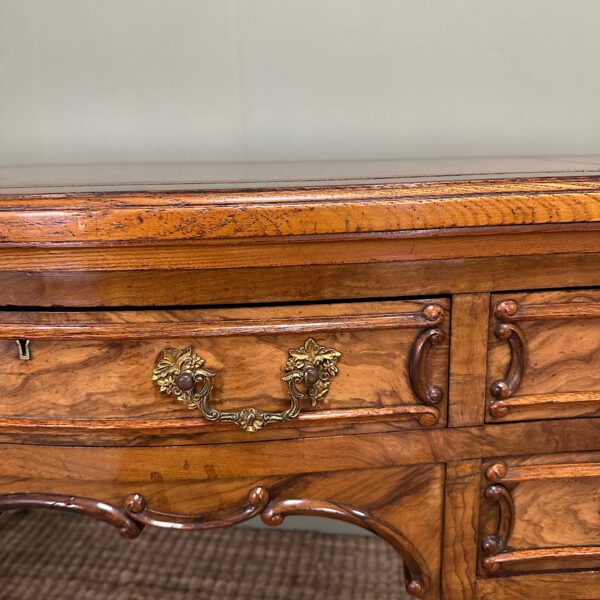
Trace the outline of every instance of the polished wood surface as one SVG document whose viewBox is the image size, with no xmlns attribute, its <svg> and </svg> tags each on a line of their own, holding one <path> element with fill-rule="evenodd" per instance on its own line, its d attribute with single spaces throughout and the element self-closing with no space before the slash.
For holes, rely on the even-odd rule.
<svg viewBox="0 0 600 600">
<path fill-rule="evenodd" d="M 384 232 L 379 236 L 361 233 L 335 236 L 294 237 L 284 242 L 266 240 L 252 241 L 240 240 L 175 244 L 108 245 L 100 251 L 93 245 L 78 244 L 73 247 L 57 244 L 45 247 L 34 244 L 24 247 L 0 247 L 0 259 L 5 270 L 20 272 L 157 270 L 224 269 L 244 267 L 285 267 L 343 265 L 377 262 L 407 262 L 417 260 L 440 260 L 491 257 L 597 253 L 600 227 L 597 223 L 585 223 L 580 225 L 539 225 L 523 227 L 474 228 L 446 229 L 423 230 L 395 233 Z"/>
<path fill-rule="evenodd" d="M 477 597 L 483 600 L 515 600 L 515 598 L 533 598 L 540 597 L 546 600 L 596 600 L 600 586 L 600 573 L 595 572 L 532 574 L 496 579 L 479 580 L 477 584 Z"/>
<path fill-rule="evenodd" d="M 107 245 L 118 243 L 136 243 L 259 238 L 269 239 L 292 236 L 396 232 L 439 229 L 597 222 L 600 217 L 600 187 L 595 177 L 516 182 L 473 182 L 469 184 L 418 184 L 307 189 L 278 191 L 193 193 L 170 195 L 98 195 L 67 197 L 0 197 L 0 225 L 3 233 L 0 245 L 16 247 L 32 244 L 78 244 Z"/>
<path fill-rule="evenodd" d="M 467 460 L 447 463 L 445 476 L 446 486 L 446 495 L 444 519 L 443 556 L 443 598 L 474 598 L 475 591 L 478 551 L 478 539 L 477 534 L 480 494 L 481 460 Z"/>
<path fill-rule="evenodd" d="M 561 287 L 597 286 L 600 269 L 600 253 L 580 254 L 576 253 L 545 256 L 521 256 L 441 260 L 420 260 L 338 265 L 312 265 L 284 267 L 185 270 L 141 270 L 89 271 L 71 270 L 72 265 L 65 258 L 63 271 L 43 271 L 41 264 L 31 263 L 28 270 L 0 271 L 0 303 L 15 307 L 133 307 L 194 305 L 201 304 L 238 304 L 262 302 L 296 302 L 419 296 L 425 289 L 436 295 L 521 289 L 542 289 L 557 285 Z M 46 250 L 40 254 L 40 260 L 53 252 Z"/>
<path fill-rule="evenodd" d="M 104 519 L 136 535 L 144 525 L 181 529 L 231 525 L 259 512 L 269 525 L 295 514 L 336 517 L 374 532 L 398 551 L 412 596 L 448 600 L 483 598 L 600 598 L 597 491 L 600 474 L 600 160 L 596 157 L 471 162 L 229 166 L 99 167 L 0 170 L 0 499 L 0 508 L 53 508 Z M 281 380 L 290 349 L 300 349 L 309 338 L 341 354 L 327 393 L 316 406 L 304 401 L 298 418 L 249 433 L 230 423 L 215 423 L 158 390 L 151 373 L 166 349 L 193 347 L 211 373 L 211 405 L 223 411 L 254 407 L 281 412 L 290 403 L 288 385 Z M 20 356 L 16 340 L 29 340 L 30 357 Z"/>
<path fill-rule="evenodd" d="M 485 360 L 487 353 L 487 338 L 486 334 L 489 315 L 490 295 L 483 293 L 478 294 L 457 294 L 453 296 L 452 315 L 452 340 L 449 421 L 450 426 L 478 425 L 483 422 L 484 393 L 486 373 Z"/>
</svg>

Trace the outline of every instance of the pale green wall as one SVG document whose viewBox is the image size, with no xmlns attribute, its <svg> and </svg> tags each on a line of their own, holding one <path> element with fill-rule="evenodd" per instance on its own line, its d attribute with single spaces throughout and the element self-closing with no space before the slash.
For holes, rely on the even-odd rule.
<svg viewBox="0 0 600 600">
<path fill-rule="evenodd" d="M 131 161 L 316 159 L 529 154 L 600 153 L 600 2 L 594 0 L 141 0 L 0 0 L 0 164 Z"/>
</svg>

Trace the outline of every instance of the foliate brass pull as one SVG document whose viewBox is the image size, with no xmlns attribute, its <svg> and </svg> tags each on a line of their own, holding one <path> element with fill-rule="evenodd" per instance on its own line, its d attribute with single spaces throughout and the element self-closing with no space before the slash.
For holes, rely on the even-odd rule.
<svg viewBox="0 0 600 600">
<path fill-rule="evenodd" d="M 280 379 L 287 383 L 290 399 L 290 408 L 280 412 L 268 412 L 253 408 L 244 408 L 236 412 L 222 412 L 210 405 L 210 397 L 212 389 L 212 379 L 216 373 L 204 367 L 204 360 L 189 347 L 184 349 L 167 349 L 155 367 L 152 378 L 158 385 L 162 393 L 173 395 L 190 409 L 199 408 L 206 419 L 213 421 L 233 422 L 248 432 L 257 431 L 270 422 L 284 422 L 299 416 L 301 400 L 308 396 L 313 407 L 326 397 L 333 377 L 338 374 L 337 359 L 342 355 L 338 350 L 327 348 L 316 343 L 314 339 L 309 338 L 301 348 L 288 350 L 289 357 L 284 368 L 285 375 Z M 306 392 L 299 390 L 298 385 L 304 385 Z"/>
</svg>

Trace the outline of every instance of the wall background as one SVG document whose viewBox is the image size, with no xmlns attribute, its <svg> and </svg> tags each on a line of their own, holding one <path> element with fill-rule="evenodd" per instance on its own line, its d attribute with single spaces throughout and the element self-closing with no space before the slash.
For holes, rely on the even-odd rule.
<svg viewBox="0 0 600 600">
<path fill-rule="evenodd" d="M 600 3 L 595 0 L 420 0 L 102 0 L 0 0 L 0 164 L 120 162 L 344 159 L 535 154 L 600 154 Z"/>
</svg>

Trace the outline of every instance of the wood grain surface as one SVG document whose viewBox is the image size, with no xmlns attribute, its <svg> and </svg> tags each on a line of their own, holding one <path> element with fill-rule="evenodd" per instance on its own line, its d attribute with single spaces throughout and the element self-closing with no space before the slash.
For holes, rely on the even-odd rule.
<svg viewBox="0 0 600 600">
<path fill-rule="evenodd" d="M 407 232 L 387 231 L 379 235 L 367 233 L 291 237 L 252 240 L 242 239 L 174 243 L 149 241 L 133 245 L 118 244 L 102 245 L 102 252 L 98 252 L 98 244 L 77 242 L 46 245 L 33 243 L 20 248 L 10 244 L 0 245 L 0 260 L 5 270 L 34 272 L 45 271 L 86 271 L 223 269 L 246 267 L 286 267 L 308 265 L 337 265 L 381 262 L 513 256 L 593 253 L 598 251 L 598 239 L 600 226 L 597 222 L 571 225 L 542 225 L 511 227 L 420 230 Z"/>
<path fill-rule="evenodd" d="M 487 336 L 490 298 L 489 294 L 454 294 L 452 302 L 452 344 L 450 374 L 450 388 L 449 425 L 454 426 L 476 425 L 483 422 L 484 418 L 487 347 Z"/>
<path fill-rule="evenodd" d="M 297 439 L 282 439 L 264 440 L 246 435 L 243 444 L 231 445 L 222 433 L 207 439 L 195 435 L 173 437 L 172 432 L 159 430 L 135 437 L 135 432 L 125 430 L 121 437 L 110 431 L 106 432 L 95 426 L 82 428 L 78 431 L 52 433 L 52 427 L 44 428 L 44 422 L 17 421 L 13 424 L 2 422 L 2 452 L 18 446 L 22 459 L 35 461 L 35 451 L 45 444 L 44 453 L 55 461 L 58 471 L 66 469 L 60 458 L 64 447 L 77 447 L 79 459 L 74 467 L 87 472 L 87 462 L 92 469 L 95 455 L 109 461 L 118 461 L 121 450 L 128 447 L 137 460 L 168 464 L 182 455 L 195 464 L 196 478 L 243 477 L 247 475 L 268 476 L 284 472 L 292 474 L 350 469 L 375 468 L 407 464 L 420 465 L 497 457 L 531 455 L 595 450 L 600 432 L 600 423 L 595 419 L 573 419 L 564 421 L 553 420 L 455 428 L 436 428 L 397 432 L 341 435 L 336 430 L 314 437 L 297 434 Z M 204 463 L 212 465 L 206 471 Z"/>
<path fill-rule="evenodd" d="M 445 501 L 443 551 L 443 597 L 448 599 L 459 598 L 466 600 L 474 598 L 478 550 L 477 526 L 479 515 L 479 508 L 481 461 L 478 460 L 447 462 L 445 476 Z"/>
<path fill-rule="evenodd" d="M 477 585 L 477 598 L 481 600 L 514 600 L 518 598 L 542 598 L 546 600 L 596 600 L 600 586 L 600 573 L 595 572 L 531 574 L 496 579 L 478 580 Z"/>
<path fill-rule="evenodd" d="M 0 199 L 1 244 L 19 246 L 31 244 L 134 242 L 250 238 L 396 231 L 431 230 L 460 227 L 484 227 L 557 223 L 591 223 L 600 221 L 600 186 L 597 179 L 581 177 L 537 180 L 510 180 L 377 185 L 373 186 L 301 188 L 265 190 L 157 193 L 127 193 L 37 196 L 8 195 Z"/>
<path fill-rule="evenodd" d="M 547 256 L 520 256 L 442 260 L 428 260 L 337 265 L 313 265 L 286 267 L 186 270 L 50 271 L 43 271 L 43 263 L 31 265 L 32 271 L 0 271 L 0 304 L 18 307 L 84 307 L 163 306 L 328 300 L 357 298 L 361 299 L 421 295 L 425 289 L 436 295 L 521 289 L 547 288 L 552 286 L 575 287 L 599 285 L 600 253 L 592 254 L 554 254 Z"/>
</svg>

